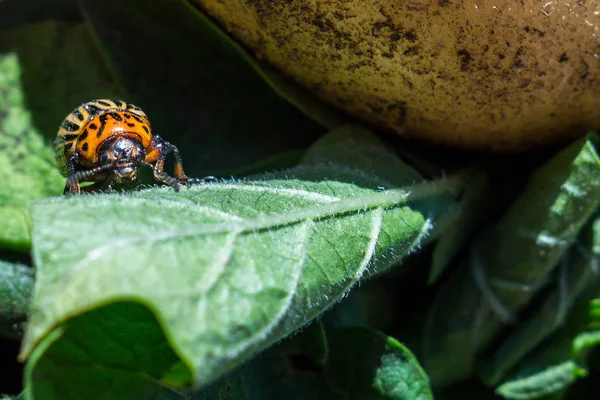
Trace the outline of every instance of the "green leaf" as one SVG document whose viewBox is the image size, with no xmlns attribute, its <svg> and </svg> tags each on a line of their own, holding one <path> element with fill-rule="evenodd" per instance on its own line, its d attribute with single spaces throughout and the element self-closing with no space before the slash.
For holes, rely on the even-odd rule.
<svg viewBox="0 0 600 400">
<path fill-rule="evenodd" d="M 600 219 L 589 222 L 582 232 L 576 245 L 572 247 L 563 259 L 555 281 L 551 283 L 552 290 L 535 310 L 529 312 L 527 318 L 522 321 L 494 353 L 487 363 L 482 375 L 484 380 L 491 386 L 497 385 L 505 374 L 525 357 L 528 353 L 565 324 L 574 304 L 583 294 L 600 286 L 600 278 L 598 268 L 600 261 L 600 231 Z"/>
<path fill-rule="evenodd" d="M 435 385 L 443 385 L 468 377 L 472 372 L 478 353 L 509 323 L 513 322 L 517 314 L 545 284 L 565 252 L 576 239 L 580 230 L 600 205 L 600 164 L 590 136 L 571 144 L 533 174 L 523 193 L 497 224 L 480 235 L 470 250 L 469 259 L 440 290 L 430 310 L 424 336 L 423 362 Z"/>
<path fill-rule="evenodd" d="M 59 125 L 66 115 L 81 102 L 96 96 L 119 97 L 118 92 L 97 51 L 88 30 L 83 23 L 47 21 L 29 24 L 0 32 L 0 169 L 3 177 L 0 181 L 0 246 L 18 250 L 28 250 L 30 246 L 30 226 L 29 207 L 33 201 L 62 193 L 64 182 L 56 167 L 54 151 L 50 142 L 55 137 Z M 37 8 L 29 2 L 27 6 L 23 6 L 23 19 L 43 20 L 41 12 L 45 7 Z"/>
<path fill-rule="evenodd" d="M 130 101 L 143 108 L 152 122 L 154 131 L 180 148 L 188 175 L 199 175 L 239 167 L 287 150 L 307 147 L 324 129 L 308 118 L 277 94 L 250 62 L 244 51 L 185 0 L 157 0 L 149 2 L 134 2 L 81 0 L 82 10 L 111 70 Z"/>
<path fill-rule="evenodd" d="M 25 374 L 28 399 L 82 399 L 86 398 L 103 399 L 135 399 L 148 398 L 165 400 L 176 399 L 185 399 L 183 395 L 163 384 L 160 379 L 177 360 L 177 356 L 164 340 L 163 332 L 150 311 L 145 307 L 132 303 L 114 303 L 108 306 L 72 319 L 62 327 L 54 330 L 46 336 L 32 355 L 27 365 Z"/>
<path fill-rule="evenodd" d="M 328 337 L 331 349 L 327 374 L 327 382 L 331 392 L 330 398 L 365 400 L 392 399 L 397 400 L 432 400 L 433 396 L 430 389 L 428 377 L 410 350 L 392 338 L 367 328 L 354 327 L 336 330 L 330 333 Z"/>
<path fill-rule="evenodd" d="M 61 193 L 64 184 L 55 164 L 53 150 L 41 137 L 32 120 L 32 116 L 25 103 L 26 96 L 22 82 L 23 70 L 20 58 L 16 53 L 0 53 L 0 172 L 0 246 L 16 250 L 27 250 L 30 246 L 30 231 L 29 206 L 35 200 Z"/>
<path fill-rule="evenodd" d="M 521 400 L 537 399 L 558 392 L 572 384 L 579 376 L 585 375 L 581 368 L 571 361 L 567 361 L 551 367 L 533 376 L 512 380 L 499 386 L 496 391 L 500 395 L 508 399 Z"/>
<path fill-rule="evenodd" d="M 427 376 L 410 350 L 392 338 L 366 327 L 347 327 L 326 332 L 330 352 L 327 363 L 323 366 L 314 366 L 308 369 L 296 363 L 286 351 L 289 347 L 286 342 L 266 352 L 221 380 L 192 396 L 193 400 L 232 399 L 259 399 L 263 400 L 278 399 L 302 400 L 306 399 L 387 400 L 433 400 Z"/>
<path fill-rule="evenodd" d="M 561 393 L 579 379 L 588 376 L 587 363 L 587 356 L 590 350 L 600 345 L 600 330 L 597 326 L 598 320 L 594 318 L 594 300 L 588 308 L 589 294 L 579 301 L 579 312 L 575 312 L 571 317 L 567 325 L 551 338 L 521 360 L 517 366 L 496 389 L 497 393 L 509 399 L 536 399 L 555 394 Z M 600 295 L 597 284 L 593 291 L 596 296 Z"/>
<path fill-rule="evenodd" d="M 18 338 L 22 336 L 25 321 L 27 317 L 30 302 L 33 290 L 33 278 L 34 272 L 32 268 L 28 266 L 20 264 L 16 264 L 0 260 L 0 334 L 13 338 Z"/>
<path fill-rule="evenodd" d="M 16 396 L 12 396 L 2 395 L 2 400 L 25 400 L 26 398 L 25 392 L 22 392 L 22 393 Z"/>
<path fill-rule="evenodd" d="M 578 255 L 569 266 L 576 272 L 572 274 L 572 290 L 561 289 L 563 297 L 580 292 L 573 311 L 558 331 L 556 325 L 550 323 L 545 326 L 540 324 L 549 319 L 543 312 L 552 313 L 546 309 L 554 294 L 550 294 L 546 302 L 541 304 L 542 313 L 535 312 L 531 320 L 542 333 L 534 333 L 534 327 L 527 323 L 507 340 L 497 353 L 487 372 L 487 379 L 502 377 L 503 372 L 516 363 L 512 360 L 520 350 L 521 359 L 496 390 L 500 394 L 509 399 L 535 399 L 562 393 L 578 379 L 588 375 L 588 356 L 591 350 L 600 345 L 600 302 L 597 298 L 600 294 L 600 282 L 597 269 L 600 253 L 597 245 L 600 241 L 600 220 L 596 220 L 582 233 L 581 247 L 573 251 Z M 555 331 L 554 335 L 530 352 L 525 353 L 533 345 L 526 340 L 528 333 L 532 338 L 533 343 Z M 554 311 L 556 321 L 566 310 L 559 310 Z M 588 269 L 586 274 L 579 264 L 584 264 Z M 511 345 L 518 349 L 511 352 Z M 583 276 L 578 276 L 577 271 Z"/>
<path fill-rule="evenodd" d="M 255 175 L 254 179 L 279 179 L 292 175 L 299 178 L 309 180 L 320 177 L 353 184 L 379 191 L 412 183 L 423 182 L 423 178 L 418 172 L 398 158 L 398 156 L 385 146 L 382 141 L 363 128 L 355 125 L 342 125 L 320 139 L 308 150 L 303 158 L 302 163 L 291 171 L 286 169 L 270 173 Z M 470 177 L 470 173 L 458 172 L 453 177 L 462 183 L 453 191 L 449 191 L 433 198 L 424 198 L 418 202 L 418 208 L 428 217 L 436 221 L 432 231 L 425 239 L 423 245 L 436 239 L 441 232 L 437 225 L 443 222 L 452 210 L 456 209 L 456 198 Z"/>
<path fill-rule="evenodd" d="M 108 194 L 51 199 L 36 204 L 33 209 L 34 227 L 34 257 L 37 268 L 37 281 L 31 316 L 20 357 L 28 357 L 56 327 L 89 310 L 122 300 L 139 303 L 149 308 L 165 331 L 165 339 L 189 369 L 196 385 L 209 383 L 259 351 L 309 322 L 340 299 L 360 279 L 383 270 L 396 263 L 419 245 L 431 227 L 430 213 L 424 214 L 417 205 L 440 198 L 441 204 L 447 204 L 448 193 L 458 190 L 463 183 L 460 176 L 435 182 L 425 182 L 396 189 L 382 190 L 370 187 L 379 180 L 360 170 L 354 170 L 354 184 L 331 178 L 340 176 L 350 181 L 352 174 L 347 166 L 334 164 L 312 167 L 302 163 L 296 170 L 288 170 L 289 179 L 231 181 L 197 186 L 175 193 L 168 188 L 152 189 L 123 194 Z M 29 385 L 37 385 L 34 365 L 29 361 Z M 46 380 L 43 385 L 62 386 L 60 375 L 56 381 Z M 35 364 L 43 361 L 43 351 Z M 294 177 L 298 171 L 304 179 Z M 372 182 L 363 186 L 358 182 Z"/>
</svg>

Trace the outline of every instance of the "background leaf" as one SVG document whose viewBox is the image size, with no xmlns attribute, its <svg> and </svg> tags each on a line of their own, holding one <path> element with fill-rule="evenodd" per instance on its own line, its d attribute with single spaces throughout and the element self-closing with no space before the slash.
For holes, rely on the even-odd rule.
<svg viewBox="0 0 600 400">
<path fill-rule="evenodd" d="M 0 53 L 0 168 L 2 172 L 0 180 L 0 246 L 17 250 L 27 250 L 30 246 L 30 219 L 28 213 L 30 204 L 35 200 L 60 193 L 63 187 L 62 178 L 55 166 L 54 155 L 50 147 L 42 139 L 32 123 L 31 116 L 26 107 L 22 86 L 20 79 L 22 73 L 18 56 L 13 53 Z"/>
<path fill-rule="evenodd" d="M 325 365 L 307 365 L 295 352 L 293 356 L 287 351 L 290 347 L 288 342 L 297 340 L 292 338 L 269 350 L 216 383 L 192 396 L 194 400 L 219 398 L 224 399 L 249 399 L 274 400 L 283 398 L 293 400 L 310 399 L 385 400 L 424 400 L 433 399 L 427 376 L 412 353 L 394 339 L 372 329 L 354 326 L 327 330 L 326 335 L 330 353 Z"/>
<path fill-rule="evenodd" d="M 0 334 L 12 338 L 19 338 L 23 335 L 24 325 L 28 314 L 28 310 L 32 292 L 34 273 L 32 268 L 25 265 L 12 263 L 0 260 Z"/>
<path fill-rule="evenodd" d="M 519 198 L 505 214 L 498 223 L 479 236 L 470 251 L 469 259 L 439 291 L 436 299 L 429 312 L 423 345 L 423 362 L 435 385 L 444 385 L 467 377 L 471 374 L 479 352 L 509 323 L 514 321 L 517 314 L 544 285 L 567 249 L 575 241 L 582 226 L 593 214 L 600 203 L 600 164 L 591 140 L 592 136 L 573 143 L 533 173 L 527 186 Z"/>
<path fill-rule="evenodd" d="M 592 349 L 600 347 L 600 289 L 596 280 L 579 300 L 567 324 L 548 340 L 543 343 L 525 357 L 519 363 L 496 389 L 497 393 L 508 399 L 538 399 L 555 394 L 566 393 L 566 389 L 578 379 L 588 376 L 588 356 Z"/>
<path fill-rule="evenodd" d="M 329 336 L 331 352 L 327 380 L 331 393 L 329 398 L 365 400 L 393 399 L 400 400 L 434 400 L 430 389 L 428 377 L 411 352 L 394 339 L 365 328 L 354 327 L 335 330 Z"/>
<path fill-rule="evenodd" d="M 529 311 L 527 316 L 500 345 L 486 364 L 486 368 L 482 374 L 483 379 L 491 386 L 497 385 L 505 373 L 516 365 L 533 349 L 552 334 L 565 325 L 572 309 L 581 300 L 581 296 L 600 287 L 600 227 L 600 220 L 596 219 L 589 222 L 583 230 L 576 245 L 571 248 L 561 262 L 560 269 L 549 286 L 555 286 L 534 309 Z M 586 310 L 589 294 L 582 300 Z M 577 329 L 572 335 L 579 333 Z"/>
</svg>

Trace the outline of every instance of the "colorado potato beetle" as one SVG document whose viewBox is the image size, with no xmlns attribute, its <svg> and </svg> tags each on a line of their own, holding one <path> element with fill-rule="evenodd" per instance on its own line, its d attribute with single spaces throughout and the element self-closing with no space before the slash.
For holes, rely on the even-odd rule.
<svg viewBox="0 0 600 400">
<path fill-rule="evenodd" d="M 99 99 L 83 103 L 69 114 L 61 124 L 55 142 L 57 162 L 63 176 L 67 177 L 64 193 L 80 194 L 80 182 L 95 182 L 85 190 L 92 190 L 101 185 L 107 185 L 111 188 L 113 182 L 120 183 L 137 181 L 139 166 L 147 166 L 153 170 L 154 179 L 164 183 L 178 192 L 181 184 L 198 183 L 200 179 L 188 178 L 184 172 L 180 154 L 177 148 L 152 132 L 149 120 L 144 112 L 136 105 L 117 100 Z M 175 160 L 173 177 L 164 172 L 165 159 L 169 153 L 173 153 Z"/>
</svg>

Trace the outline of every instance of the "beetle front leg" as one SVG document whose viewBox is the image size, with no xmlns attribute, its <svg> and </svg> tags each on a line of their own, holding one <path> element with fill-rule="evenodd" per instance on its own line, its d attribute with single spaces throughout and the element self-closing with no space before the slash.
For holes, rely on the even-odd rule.
<svg viewBox="0 0 600 400">
<path fill-rule="evenodd" d="M 164 147 L 165 145 L 166 152 L 165 156 L 172 152 L 174 156 L 175 160 L 174 165 L 174 178 L 180 181 L 186 182 L 190 179 L 186 175 L 183 169 L 182 163 L 182 159 L 179 151 L 177 147 L 173 145 L 168 142 L 164 142 Z"/>
<path fill-rule="evenodd" d="M 174 176 L 180 183 L 185 184 L 196 184 L 209 182 L 218 180 L 213 176 L 209 176 L 202 178 L 190 178 L 184 173 L 182 162 L 182 158 L 179 151 L 177 147 L 167 142 L 164 142 L 166 148 L 166 152 L 167 156 L 171 151 L 173 154 L 175 159 L 174 168 Z"/>
<path fill-rule="evenodd" d="M 79 159 L 78 154 L 79 153 L 75 153 L 67 160 L 68 175 L 63 194 L 71 193 L 74 194 L 80 194 L 80 186 L 78 180 L 71 178 L 76 175 L 75 166 Z"/>
<path fill-rule="evenodd" d="M 164 172 L 164 157 L 160 165 L 160 159 L 156 161 L 154 165 L 148 162 L 144 161 L 142 164 L 152 169 L 154 178 L 157 181 L 165 183 L 176 191 L 179 191 L 180 185 L 179 181 L 171 176 Z"/>
<path fill-rule="evenodd" d="M 195 178 L 189 178 L 185 173 L 183 169 L 181 156 L 177 147 L 165 141 L 158 136 L 153 136 L 152 151 L 147 153 L 144 164 L 152 168 L 155 180 L 162 182 L 170 186 L 175 190 L 178 191 L 181 184 L 187 185 L 201 183 L 217 179 L 213 177 L 206 177 L 201 179 Z M 169 153 L 173 153 L 175 159 L 174 166 L 174 178 L 164 172 L 164 163 Z"/>
<path fill-rule="evenodd" d="M 177 148 L 173 145 L 165 141 L 157 135 L 153 139 L 154 143 L 153 145 L 154 149 L 146 156 L 146 162 L 150 163 L 154 162 L 153 170 L 155 179 L 167 184 L 178 192 L 180 184 L 188 184 L 189 179 L 185 174 L 183 170 L 181 157 Z M 169 176 L 164 170 L 164 164 L 169 153 L 173 152 L 175 158 L 174 177 Z"/>
</svg>

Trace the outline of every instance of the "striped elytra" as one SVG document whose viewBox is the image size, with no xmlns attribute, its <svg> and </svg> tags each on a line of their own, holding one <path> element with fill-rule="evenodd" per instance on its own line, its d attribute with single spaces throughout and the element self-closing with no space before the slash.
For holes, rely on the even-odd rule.
<svg viewBox="0 0 600 400">
<path fill-rule="evenodd" d="M 56 157 L 58 166 L 63 176 L 68 176 L 67 161 L 75 152 L 79 152 L 80 157 L 84 163 L 93 164 L 97 161 L 99 146 L 107 139 L 116 135 L 126 135 L 134 137 L 141 141 L 144 147 L 148 146 L 152 137 L 150 123 L 145 113 L 136 105 L 119 100 L 103 99 L 97 99 L 82 104 L 71 112 L 60 125 L 55 143 Z"/>
<path fill-rule="evenodd" d="M 64 194 L 77 194 L 96 190 L 111 189 L 113 184 L 125 184 L 138 182 L 138 171 L 140 167 L 148 167 L 152 169 L 155 180 L 163 183 L 178 191 L 181 185 L 188 185 L 202 180 L 188 178 L 183 169 L 181 157 L 177 147 L 163 140 L 160 136 L 153 134 L 148 118 L 140 108 L 130 103 L 116 100 L 100 99 L 81 104 L 67 116 L 60 126 L 55 143 L 58 164 L 62 174 L 67 177 Z M 164 171 L 165 160 L 170 153 L 174 155 L 174 172 L 172 177 Z M 82 190 L 80 182 L 93 182 Z"/>
</svg>

